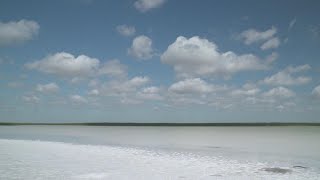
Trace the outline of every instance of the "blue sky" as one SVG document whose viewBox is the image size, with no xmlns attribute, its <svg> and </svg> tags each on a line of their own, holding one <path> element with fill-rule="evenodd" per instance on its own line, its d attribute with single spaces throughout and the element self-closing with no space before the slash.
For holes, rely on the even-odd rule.
<svg viewBox="0 0 320 180">
<path fill-rule="evenodd" d="M 320 40 L 319 1 L 241 1 L 184 0 L 125 0 L 121 1 L 83 0 L 51 1 L 29 0 L 31 1 L 0 0 L 0 121 L 19 122 L 27 121 L 38 122 L 91 122 L 95 121 L 124 122 L 248 122 L 283 121 L 319 122 L 320 112 Z"/>
</svg>

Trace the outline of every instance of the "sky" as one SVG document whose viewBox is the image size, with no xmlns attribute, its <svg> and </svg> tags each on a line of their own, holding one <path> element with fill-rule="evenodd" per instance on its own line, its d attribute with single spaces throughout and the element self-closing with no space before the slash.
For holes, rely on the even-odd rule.
<svg viewBox="0 0 320 180">
<path fill-rule="evenodd" d="M 65 1 L 31 0 L 26 1 L 10 0 L 0 0 L 0 121 L 9 122 L 237 122 L 320 122 L 320 1 L 314 0 L 299 1 L 293 0 L 284 1 L 266 0 L 261 1 L 247 0 L 241 1 L 223 0 L 121 0 L 69 0 Z"/>
</svg>

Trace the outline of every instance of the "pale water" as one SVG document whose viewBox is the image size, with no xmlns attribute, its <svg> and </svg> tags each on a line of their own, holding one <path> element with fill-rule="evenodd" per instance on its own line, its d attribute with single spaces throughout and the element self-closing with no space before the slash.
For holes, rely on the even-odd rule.
<svg viewBox="0 0 320 180">
<path fill-rule="evenodd" d="M 0 126 L 0 179 L 25 179 L 29 180 L 38 179 L 143 179 L 254 179 L 320 179 L 320 127 L 189 127 L 118 127 L 96 126 Z"/>
</svg>

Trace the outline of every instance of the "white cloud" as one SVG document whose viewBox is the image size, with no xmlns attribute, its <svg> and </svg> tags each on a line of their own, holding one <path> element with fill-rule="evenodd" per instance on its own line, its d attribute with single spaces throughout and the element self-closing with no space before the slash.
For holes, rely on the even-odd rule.
<svg viewBox="0 0 320 180">
<path fill-rule="evenodd" d="M 309 83 L 312 79 L 310 78 L 312 77 L 302 76 L 295 77 L 291 74 L 309 70 L 311 68 L 310 66 L 306 64 L 307 65 L 303 65 L 295 67 L 290 66 L 279 72 L 269 77 L 266 77 L 263 81 L 262 79 L 261 83 L 269 85 L 278 86 L 282 86 L 300 85 Z"/>
<path fill-rule="evenodd" d="M 300 85 L 308 83 L 312 80 L 310 79 L 312 78 L 304 76 L 294 77 L 292 75 L 285 72 L 279 72 L 271 76 L 264 79 L 263 82 L 264 84 L 277 86 L 278 85 L 284 85 L 288 86 L 295 85 Z"/>
<path fill-rule="evenodd" d="M 263 95 L 267 97 L 276 98 L 287 98 L 294 97 L 296 94 L 292 91 L 291 90 L 281 86 L 279 87 L 277 87 L 270 90 L 264 93 Z"/>
<path fill-rule="evenodd" d="M 320 85 L 319 85 L 313 89 L 312 94 L 313 95 L 319 98 L 320 98 Z"/>
<path fill-rule="evenodd" d="M 138 88 L 148 83 L 150 80 L 149 78 L 144 76 L 145 77 L 143 77 L 138 76 L 131 79 L 123 81 L 122 80 L 120 81 L 118 80 L 109 82 L 103 85 L 102 86 L 101 93 L 105 95 L 114 96 L 122 96 L 127 94 L 130 93 L 136 92 Z"/>
<path fill-rule="evenodd" d="M 260 47 L 262 50 L 273 49 L 277 48 L 280 44 L 280 42 L 279 38 L 275 37 L 273 38 L 272 38 L 267 41 L 260 46 Z"/>
<path fill-rule="evenodd" d="M 284 112 L 285 108 L 283 105 L 280 105 L 276 106 L 276 109 L 278 109 L 278 111 L 282 112 L 283 110 Z"/>
<path fill-rule="evenodd" d="M 311 68 L 311 66 L 307 64 L 303 65 L 302 65 L 294 67 L 290 66 L 285 69 L 285 71 L 287 71 L 289 73 L 296 73 L 310 70 Z"/>
<path fill-rule="evenodd" d="M 199 78 L 196 78 L 192 79 L 186 79 L 175 83 L 170 86 L 168 90 L 171 92 L 179 94 L 199 94 L 208 93 L 213 91 L 213 87 L 212 86 L 201 79 Z"/>
<path fill-rule="evenodd" d="M 113 77 L 126 77 L 127 75 L 127 66 L 121 64 L 119 60 L 118 61 L 117 59 L 108 61 L 99 69 L 98 73 L 101 75 L 105 74 L 106 75 Z"/>
<path fill-rule="evenodd" d="M 249 29 L 242 32 L 239 36 L 240 39 L 243 39 L 245 44 L 248 45 L 255 43 L 261 43 L 263 44 L 259 47 L 263 50 L 274 49 L 280 46 L 281 42 L 279 38 L 275 36 L 277 32 L 277 30 L 275 27 L 271 27 L 271 28 L 265 31 L 259 31 L 255 29 Z"/>
<path fill-rule="evenodd" d="M 92 77 L 97 78 L 105 75 L 110 78 L 118 78 L 122 79 L 127 77 L 127 66 L 123 64 L 117 59 L 109 60 L 104 63 L 100 63 L 100 60 L 86 56 L 87 55 L 80 55 L 77 57 L 69 53 L 64 52 L 60 52 L 52 55 L 49 55 L 42 59 L 37 61 L 26 63 L 25 66 L 27 69 L 34 70 L 47 74 L 50 74 L 69 79 L 71 83 L 77 83 L 85 81 Z M 92 81 L 90 86 L 94 85 Z M 97 79 L 94 81 L 98 81 Z"/>
<path fill-rule="evenodd" d="M 156 94 L 160 92 L 160 88 L 153 86 L 149 87 L 147 87 L 142 90 L 143 93 L 154 94 Z"/>
<path fill-rule="evenodd" d="M 135 99 L 131 99 L 127 97 L 125 97 L 123 98 L 119 101 L 123 104 L 127 104 L 127 105 L 131 104 L 136 105 L 136 104 L 140 104 L 143 102 Z"/>
<path fill-rule="evenodd" d="M 274 52 L 272 52 L 271 55 L 267 56 L 266 61 L 267 64 L 271 64 L 273 62 L 279 57 L 278 53 Z"/>
<path fill-rule="evenodd" d="M 165 3 L 166 0 L 137 0 L 134 4 L 135 8 L 141 12 L 146 12 L 152 9 L 157 8 L 161 6 Z"/>
<path fill-rule="evenodd" d="M 2 22 L 0 22 L 0 46 L 9 45 L 20 43 L 30 40 L 35 36 L 37 35 L 40 27 L 38 23 L 34 21 L 26 20 L 21 20 L 19 21 L 11 21 L 6 23 Z"/>
<path fill-rule="evenodd" d="M 58 92 L 60 88 L 59 87 L 56 83 L 50 83 L 46 84 L 39 84 L 36 86 L 36 90 L 42 93 L 56 93 Z"/>
<path fill-rule="evenodd" d="M 248 45 L 254 43 L 268 40 L 272 38 L 277 32 L 277 29 L 275 27 L 271 27 L 271 28 L 265 31 L 259 31 L 255 29 L 249 29 L 242 32 L 239 37 L 242 39 L 244 39 L 244 43 Z"/>
<path fill-rule="evenodd" d="M 40 102 L 40 98 L 34 95 L 26 95 L 22 97 L 23 101 L 25 101 L 27 103 L 36 104 Z"/>
<path fill-rule="evenodd" d="M 158 87 L 154 86 L 150 86 L 146 87 L 146 85 L 150 82 L 150 78 L 146 76 L 137 76 L 130 79 L 114 79 L 102 84 L 100 84 L 90 91 L 88 93 L 89 95 L 94 96 L 107 96 L 120 98 L 119 99 L 122 104 L 139 104 L 144 102 L 144 100 L 163 100 L 164 98 L 161 94 L 162 90 Z"/>
<path fill-rule="evenodd" d="M 216 44 L 205 39 L 195 36 L 189 39 L 181 36 L 176 39 L 176 41 L 170 45 L 166 51 L 162 54 L 161 59 L 162 62 L 173 66 L 176 73 L 181 77 L 207 76 L 212 75 L 220 75 L 229 76 L 232 74 L 243 71 L 258 70 L 263 70 L 268 68 L 266 62 L 262 62 L 259 58 L 251 54 L 238 55 L 231 51 L 223 52 L 225 53 L 219 52 L 218 48 Z"/>
<path fill-rule="evenodd" d="M 126 25 L 120 25 L 116 27 L 117 32 L 123 36 L 133 36 L 135 33 L 136 32 L 135 27 Z"/>
<path fill-rule="evenodd" d="M 134 39 L 132 43 L 132 46 L 128 49 L 128 53 L 132 56 L 136 58 L 145 60 L 150 59 L 153 55 L 154 51 L 152 47 L 152 41 L 149 37 L 142 35 L 135 38 Z"/>
<path fill-rule="evenodd" d="M 145 84 L 151 80 L 147 77 L 146 76 L 142 77 L 138 77 L 140 76 L 136 77 L 135 77 L 131 79 L 125 83 L 126 85 L 127 83 L 128 87 L 134 87 L 141 86 Z"/>
<path fill-rule="evenodd" d="M 92 89 L 92 90 L 88 92 L 88 95 L 94 96 L 98 96 L 100 93 L 98 89 Z"/>
<path fill-rule="evenodd" d="M 86 80 L 86 77 L 82 76 L 83 77 L 78 76 L 80 77 L 74 77 L 69 81 L 73 84 L 78 84 Z"/>
<path fill-rule="evenodd" d="M 297 105 L 293 102 L 286 102 L 284 103 L 279 105 L 275 107 L 277 110 L 281 112 L 289 110 L 295 107 Z"/>
<path fill-rule="evenodd" d="M 172 84 L 168 89 L 165 95 L 166 100 L 170 103 L 182 105 L 197 104 L 195 105 L 216 104 L 214 105 L 221 104 L 219 105 L 224 104 L 224 105 L 229 102 L 223 102 L 225 98 L 226 94 L 226 92 L 229 92 L 230 88 L 224 85 L 217 85 L 211 84 L 199 78 L 189 78 L 182 80 Z"/>
<path fill-rule="evenodd" d="M 44 73 L 62 76 L 73 77 L 79 76 L 82 77 L 90 76 L 94 74 L 97 70 L 99 66 L 99 60 L 94 58 L 91 58 L 87 56 L 83 55 L 76 57 L 71 54 L 64 52 L 60 52 L 62 53 L 57 53 L 53 55 L 50 55 L 41 60 L 26 64 L 26 67 L 30 69 L 34 69 Z"/>
<path fill-rule="evenodd" d="M 84 104 L 88 103 L 88 100 L 85 98 L 79 95 L 71 95 L 70 98 L 71 102 L 75 104 Z"/>
<path fill-rule="evenodd" d="M 149 100 L 162 100 L 163 98 L 160 94 L 160 88 L 153 86 L 149 86 L 151 87 L 146 87 L 141 90 L 141 91 L 137 93 L 138 98 Z"/>
<path fill-rule="evenodd" d="M 98 80 L 100 79 L 93 79 L 89 81 L 88 86 L 91 87 L 96 87 L 100 85 L 102 83 Z"/>
<path fill-rule="evenodd" d="M 288 30 L 290 31 L 294 26 L 296 23 L 297 19 L 295 18 L 291 20 L 289 24 Z"/>
<path fill-rule="evenodd" d="M 106 61 L 105 63 L 101 64 L 99 59 L 89 57 L 85 55 L 80 55 L 77 57 L 69 53 L 64 52 L 60 52 L 52 55 L 49 55 L 44 58 L 40 60 L 28 63 L 25 64 L 25 67 L 31 70 L 36 70 L 43 73 L 57 75 L 57 76 L 71 78 L 71 83 L 77 83 L 87 79 L 89 77 L 94 77 L 104 75 L 106 75 L 112 78 L 123 78 L 127 76 L 127 65 L 121 64 L 119 60 L 115 59 Z"/>
<path fill-rule="evenodd" d="M 178 106 L 175 105 L 187 105 L 189 104 L 204 105 L 208 103 L 205 100 L 198 97 L 194 97 L 178 96 L 172 95 L 169 97 L 169 101 L 174 104 L 175 104 L 174 108 L 175 107 L 180 107 Z"/>
<path fill-rule="evenodd" d="M 232 95 L 237 96 L 254 96 L 258 94 L 261 90 L 258 88 L 253 84 L 246 84 L 240 89 L 236 89 L 231 92 Z"/>
</svg>

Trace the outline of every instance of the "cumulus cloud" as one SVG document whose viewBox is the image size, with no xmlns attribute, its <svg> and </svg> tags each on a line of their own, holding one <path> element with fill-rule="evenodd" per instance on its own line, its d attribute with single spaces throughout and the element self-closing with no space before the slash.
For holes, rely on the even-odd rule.
<svg viewBox="0 0 320 180">
<path fill-rule="evenodd" d="M 255 43 L 261 43 L 263 44 L 259 47 L 263 50 L 273 49 L 279 47 L 281 43 L 280 39 L 277 37 L 275 37 L 277 30 L 275 27 L 271 27 L 271 28 L 265 31 L 259 31 L 255 29 L 249 29 L 242 32 L 239 36 L 240 39 L 243 39 L 245 44 L 248 45 Z"/>
<path fill-rule="evenodd" d="M 100 93 L 98 89 L 93 89 L 89 91 L 88 94 L 89 95 L 94 96 L 98 96 Z"/>
<path fill-rule="evenodd" d="M 33 39 L 38 33 L 40 27 L 38 23 L 34 21 L 28 20 L 21 20 L 19 21 L 11 21 L 6 23 L 2 22 L 0 22 L 0 45 L 2 46 L 15 44 L 24 42 Z"/>
<path fill-rule="evenodd" d="M 130 79 L 124 78 L 111 79 L 111 80 L 104 83 L 99 83 L 96 85 L 92 86 L 92 89 L 87 93 L 90 97 L 97 96 L 106 96 L 113 97 L 117 99 L 118 99 L 121 104 L 139 104 L 144 102 L 144 100 L 162 100 L 163 98 L 161 94 L 160 93 L 160 88 L 153 86 L 146 87 L 146 85 L 150 82 L 150 78 L 146 76 L 137 76 Z"/>
<path fill-rule="evenodd" d="M 147 87 L 142 90 L 143 93 L 152 94 L 158 94 L 160 92 L 160 88 L 153 86 L 149 87 Z"/>
<path fill-rule="evenodd" d="M 36 90 L 42 93 L 56 93 L 58 92 L 60 88 L 59 87 L 56 83 L 50 83 L 46 84 L 39 84 L 36 86 Z"/>
<path fill-rule="evenodd" d="M 295 73 L 297 73 L 309 70 L 311 67 L 307 64 L 305 65 L 303 65 L 295 67 L 290 66 L 279 72 L 269 77 L 266 77 L 263 81 L 262 79 L 261 83 L 269 85 L 278 86 L 282 86 L 301 85 L 306 84 L 310 82 L 312 80 L 311 77 L 304 76 L 300 76 L 296 77 L 292 75 Z"/>
<path fill-rule="evenodd" d="M 208 102 L 203 99 L 204 98 L 194 97 L 180 96 L 176 96 L 176 94 L 172 95 L 169 98 L 170 103 L 172 103 L 178 105 L 187 105 L 191 104 L 200 105 L 204 105 L 208 103 Z M 173 106 L 176 107 L 178 106 Z"/>
<path fill-rule="evenodd" d="M 135 87 L 143 85 L 150 81 L 149 77 L 143 76 L 145 77 L 143 77 L 137 76 L 139 77 L 135 77 L 131 79 L 125 83 L 128 87 Z"/>
<path fill-rule="evenodd" d="M 216 86 L 217 87 L 222 87 L 222 86 L 210 84 L 198 78 L 193 78 L 197 80 L 185 80 L 175 83 L 169 87 L 165 99 L 169 103 L 183 105 L 188 105 L 192 104 L 197 105 L 207 105 L 212 106 L 218 109 L 225 109 L 236 108 L 240 109 L 261 110 L 277 110 L 280 105 L 284 108 L 292 107 L 296 100 L 295 96 L 296 96 L 295 92 L 287 88 L 280 86 L 269 90 L 264 92 L 255 84 L 250 83 L 244 84 L 241 88 L 227 87 L 221 88 L 217 90 Z"/>
<path fill-rule="evenodd" d="M 173 84 L 168 88 L 169 92 L 171 92 L 179 94 L 199 94 L 212 92 L 213 88 L 211 85 L 199 78 L 195 78 L 191 79 L 186 79 Z"/>
<path fill-rule="evenodd" d="M 143 76 L 144 77 L 138 76 L 131 79 L 123 81 L 124 80 L 117 80 L 109 82 L 103 85 L 101 90 L 104 95 L 115 96 L 120 96 L 125 95 L 129 93 L 136 92 L 138 88 L 146 84 L 150 81 L 149 77 Z"/>
<path fill-rule="evenodd" d="M 283 104 L 281 104 L 275 107 L 277 110 L 281 112 L 291 109 L 296 106 L 296 104 L 292 102 L 287 102 Z"/>
<path fill-rule="evenodd" d="M 194 104 L 198 105 L 213 104 L 213 101 L 217 106 L 224 105 L 228 102 L 224 102 L 225 97 L 227 93 L 225 92 L 229 92 L 230 88 L 224 85 L 213 84 L 209 83 L 204 80 L 200 78 L 186 78 L 186 79 L 176 82 L 169 86 L 165 95 L 166 100 L 170 103 L 182 105 L 187 105 Z"/>
<path fill-rule="evenodd" d="M 132 46 L 128 49 L 128 53 L 132 56 L 139 59 L 145 60 L 150 59 L 153 55 L 154 51 L 152 45 L 152 41 L 149 37 L 142 35 L 135 38 L 134 39 L 132 43 Z"/>
<path fill-rule="evenodd" d="M 242 32 L 239 37 L 242 39 L 244 39 L 244 43 L 248 45 L 254 43 L 263 41 L 271 39 L 277 32 L 277 29 L 275 27 L 271 27 L 271 28 L 265 31 L 259 31 L 255 29 L 249 29 Z"/>
<path fill-rule="evenodd" d="M 219 52 L 218 48 L 216 44 L 205 39 L 195 36 L 189 39 L 182 36 L 179 36 L 167 49 L 161 56 L 161 61 L 166 64 L 172 65 L 176 73 L 181 77 L 207 76 L 212 75 L 221 75 L 228 76 L 242 71 L 263 70 L 268 68 L 266 62 L 262 62 L 259 58 L 254 55 L 250 54 L 237 55 L 237 54 L 231 51 L 223 52 Z"/>
<path fill-rule="evenodd" d="M 261 90 L 258 88 L 253 84 L 246 84 L 240 89 L 236 89 L 231 92 L 232 95 L 237 96 L 254 96 L 258 94 Z"/>
<path fill-rule="evenodd" d="M 123 104 L 130 105 L 130 104 L 133 105 L 140 104 L 143 102 L 141 101 L 136 99 L 132 99 L 127 97 L 124 97 L 119 101 Z"/>
<path fill-rule="evenodd" d="M 107 75 L 113 77 L 123 77 L 127 76 L 127 66 L 121 64 L 119 60 L 115 59 L 116 60 L 111 60 L 106 62 L 99 70 L 98 73 L 101 75 Z"/>
<path fill-rule="evenodd" d="M 119 98 L 121 104 L 140 104 L 147 100 L 155 100 L 159 101 L 164 99 L 164 96 L 162 94 L 163 90 L 159 87 L 153 86 L 145 86 L 151 81 L 149 77 L 145 76 L 137 76 L 130 79 L 125 78 L 117 79 L 113 79 L 104 83 L 99 84 L 93 86 L 94 88 L 88 92 L 88 95 L 93 96 L 108 96 L 118 98 Z"/>
<path fill-rule="evenodd" d="M 138 98 L 142 99 L 151 100 L 161 100 L 164 98 L 160 95 L 160 91 L 161 91 L 159 87 L 151 86 L 150 87 L 146 87 L 141 90 L 141 91 L 137 93 Z"/>
<path fill-rule="evenodd" d="M 100 81 L 99 79 L 93 79 L 89 81 L 88 86 L 94 88 L 92 87 L 96 87 L 99 86 L 101 82 Z"/>
<path fill-rule="evenodd" d="M 64 52 L 60 52 L 62 53 L 57 53 L 53 55 L 50 55 L 38 61 L 33 62 L 31 63 L 27 63 L 26 66 L 28 69 L 32 69 L 37 70 L 44 73 L 62 76 L 67 76 L 72 77 L 79 76 L 83 77 L 84 76 L 89 76 L 94 74 L 97 70 L 99 66 L 99 60 L 94 58 L 89 57 L 84 55 L 80 55 L 77 57 L 71 54 Z"/>
<path fill-rule="evenodd" d="M 146 12 L 152 9 L 161 7 L 166 1 L 167 0 L 136 0 L 138 1 L 134 2 L 134 7 L 141 12 Z"/>
<path fill-rule="evenodd" d="M 75 94 L 76 95 L 71 95 L 70 98 L 71 102 L 75 104 L 84 104 L 88 103 L 88 100 L 82 96 Z"/>
<path fill-rule="evenodd" d="M 307 64 L 303 65 L 297 66 L 296 67 L 290 66 L 285 69 L 285 71 L 289 72 L 290 73 L 297 73 L 310 70 L 311 68 L 311 66 Z"/>
<path fill-rule="evenodd" d="M 23 101 L 27 103 L 36 104 L 40 102 L 40 98 L 34 95 L 26 95 L 22 97 Z"/>
<path fill-rule="evenodd" d="M 134 35 L 136 31 L 134 26 L 122 25 L 120 25 L 116 27 L 117 32 L 123 36 L 132 36 Z"/>
<path fill-rule="evenodd" d="M 310 77 L 302 76 L 296 77 L 292 77 L 292 75 L 285 72 L 279 72 L 271 76 L 264 79 L 263 81 L 265 84 L 277 86 L 278 85 L 283 85 L 287 86 L 296 85 L 300 85 L 308 83 L 312 80 L 311 79 Z"/>
<path fill-rule="evenodd" d="M 274 52 L 272 52 L 271 55 L 267 56 L 266 61 L 267 64 L 271 64 L 273 62 L 279 57 L 278 53 Z"/>
<path fill-rule="evenodd" d="M 262 50 L 273 49 L 277 48 L 280 44 L 280 42 L 279 38 L 275 37 L 273 38 L 272 38 L 267 41 L 260 46 L 260 47 Z"/>
<path fill-rule="evenodd" d="M 264 93 L 263 95 L 267 97 L 276 98 L 287 98 L 294 97 L 296 94 L 291 90 L 287 88 L 280 86 L 281 87 L 277 87 L 270 90 Z"/>
<path fill-rule="evenodd" d="M 313 89 L 312 94 L 313 95 L 318 98 L 320 98 L 320 85 L 319 85 Z"/>
<path fill-rule="evenodd" d="M 76 83 L 77 82 L 84 80 L 89 77 L 93 77 L 106 75 L 112 78 L 122 78 L 127 76 L 127 66 L 121 64 L 119 60 L 116 59 L 107 61 L 104 63 L 100 63 L 99 59 L 89 57 L 85 55 L 80 55 L 77 57 L 69 53 L 64 52 L 60 52 L 52 55 L 49 55 L 44 58 L 40 60 L 28 63 L 25 64 L 25 67 L 31 70 L 36 70 L 43 73 L 55 75 L 62 77 L 72 78 L 72 82 Z"/>
</svg>

